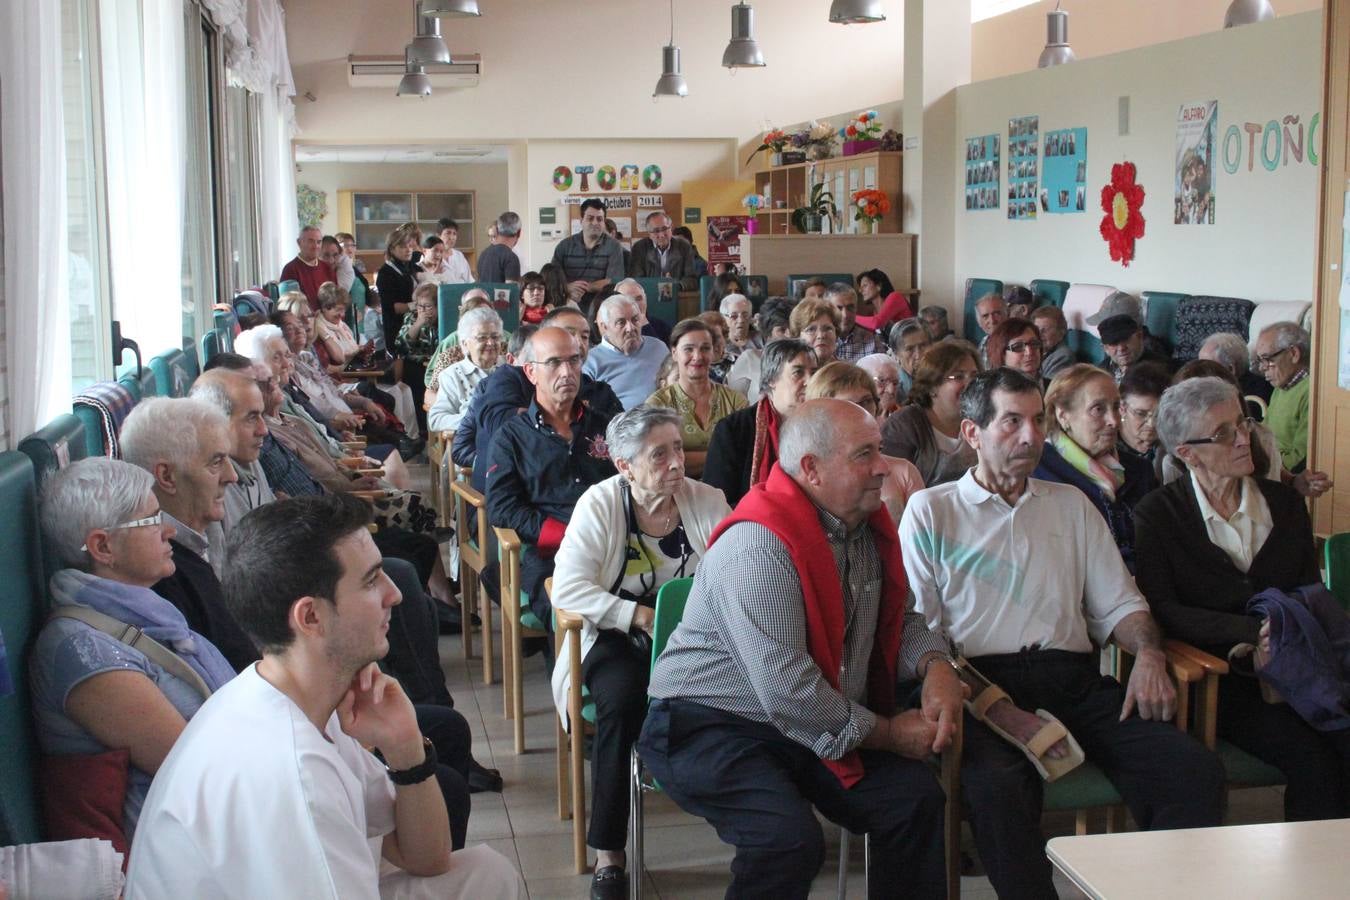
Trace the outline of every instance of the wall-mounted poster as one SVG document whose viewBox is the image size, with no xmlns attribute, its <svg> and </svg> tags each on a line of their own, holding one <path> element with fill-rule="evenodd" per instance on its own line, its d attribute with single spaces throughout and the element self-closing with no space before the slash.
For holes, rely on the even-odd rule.
<svg viewBox="0 0 1350 900">
<path fill-rule="evenodd" d="M 1040 192 L 1040 207 L 1043 212 L 1059 214 L 1085 212 L 1087 141 L 1087 128 L 1074 128 L 1046 132 L 1043 141 L 1043 186 Z"/>
<path fill-rule="evenodd" d="M 966 139 L 965 190 L 965 207 L 967 211 L 998 209 L 1000 205 L 1000 136 L 995 134 Z"/>
<path fill-rule="evenodd" d="M 728 262 L 739 265 L 741 252 L 740 237 L 745 231 L 749 216 L 708 216 L 707 220 L 708 236 L 708 262 L 710 266 L 720 262 Z"/>
<path fill-rule="evenodd" d="M 1008 162 L 1007 217 L 1013 220 L 1036 220 L 1037 214 L 1039 171 L 1039 116 L 1016 117 L 1009 120 Z"/>
<path fill-rule="evenodd" d="M 1181 105 L 1177 120 L 1174 224 L 1215 224 L 1213 179 L 1217 126 L 1217 101 L 1203 101 Z"/>
</svg>

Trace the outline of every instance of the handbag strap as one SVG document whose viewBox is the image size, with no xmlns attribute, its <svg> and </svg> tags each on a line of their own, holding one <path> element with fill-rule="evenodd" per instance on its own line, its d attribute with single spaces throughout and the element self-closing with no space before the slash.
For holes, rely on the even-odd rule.
<svg viewBox="0 0 1350 900">
<path fill-rule="evenodd" d="M 53 611 L 50 618 L 68 618 L 77 620 L 137 650 L 170 674 L 191 685 L 205 700 L 213 693 L 202 677 L 176 654 L 136 626 L 129 625 L 89 607 L 68 605 Z"/>
</svg>

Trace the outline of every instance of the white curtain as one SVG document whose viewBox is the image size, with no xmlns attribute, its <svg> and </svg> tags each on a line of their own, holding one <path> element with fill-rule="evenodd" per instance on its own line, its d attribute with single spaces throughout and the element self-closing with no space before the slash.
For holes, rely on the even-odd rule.
<svg viewBox="0 0 1350 900">
<path fill-rule="evenodd" d="M 184 13 L 182 0 L 99 3 L 108 220 L 113 316 L 121 322 L 123 334 L 140 344 L 143 359 L 182 344 L 182 228 L 185 163 Z"/>
<path fill-rule="evenodd" d="M 298 228 L 295 191 L 295 174 L 292 142 L 296 129 L 292 97 L 295 92 L 287 51 L 285 14 L 278 0 L 250 0 L 246 18 L 253 64 L 249 67 L 251 86 L 260 96 L 259 158 L 261 162 L 260 205 L 261 210 L 260 269 L 270 277 L 278 277 L 282 267 L 295 253 L 295 239 Z"/>
<path fill-rule="evenodd" d="M 14 442 L 70 408 L 70 320 L 67 275 L 66 165 L 62 86 L 61 21 L 59 5 L 46 0 L 5 0 L 0 18 L 0 147 L 3 183 L 5 316 L 10 409 L 9 432 Z"/>
</svg>

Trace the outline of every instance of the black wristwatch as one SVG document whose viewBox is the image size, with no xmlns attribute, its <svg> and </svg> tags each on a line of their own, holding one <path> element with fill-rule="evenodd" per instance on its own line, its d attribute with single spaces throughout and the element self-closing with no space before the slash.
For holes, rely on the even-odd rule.
<svg viewBox="0 0 1350 900">
<path fill-rule="evenodd" d="M 413 767 L 402 770 L 394 770 L 386 767 L 388 777 L 396 786 L 407 786 L 420 783 L 434 775 L 438 762 L 436 751 L 434 746 L 430 740 L 424 736 L 423 743 L 425 758 L 423 762 Z"/>
</svg>

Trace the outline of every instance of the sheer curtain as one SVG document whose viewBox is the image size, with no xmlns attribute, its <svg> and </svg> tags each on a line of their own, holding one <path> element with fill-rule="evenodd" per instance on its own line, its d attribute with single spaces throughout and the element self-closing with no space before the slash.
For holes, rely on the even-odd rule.
<svg viewBox="0 0 1350 900">
<path fill-rule="evenodd" d="M 139 343 L 145 363 L 151 355 L 181 345 L 182 323 L 181 261 L 183 254 L 182 224 L 185 177 L 185 118 L 183 0 L 140 0 L 136 2 L 99 3 L 111 281 L 114 318 L 121 321 L 123 334 Z"/>
<path fill-rule="evenodd" d="M 295 92 L 286 45 L 285 16 L 279 0 L 252 0 L 246 13 L 252 59 L 249 68 L 253 83 L 248 86 L 260 94 L 260 118 L 258 134 L 258 157 L 260 161 L 261 215 L 260 268 L 266 278 L 277 278 L 284 263 L 293 256 L 298 225 L 295 192 L 295 176 L 292 140 L 296 130 L 292 97 Z"/>
<path fill-rule="evenodd" d="M 70 337 L 67 276 L 66 170 L 62 88 L 61 17 L 50 0 L 5 0 L 0 18 L 0 148 L 3 183 L 5 312 L 10 410 L 9 433 L 16 441 L 70 408 Z"/>
</svg>

